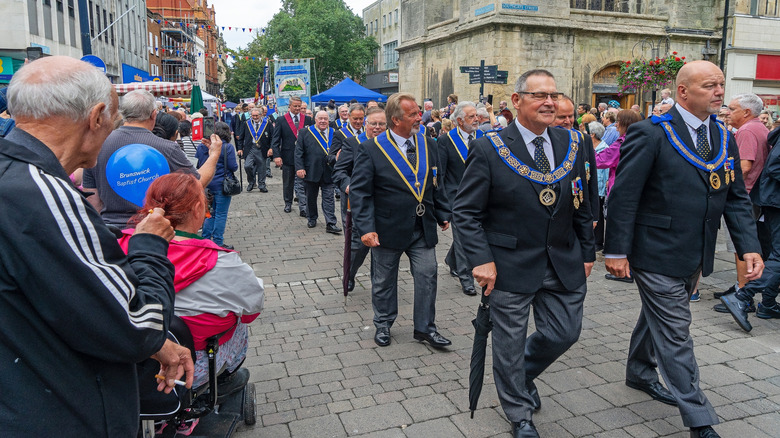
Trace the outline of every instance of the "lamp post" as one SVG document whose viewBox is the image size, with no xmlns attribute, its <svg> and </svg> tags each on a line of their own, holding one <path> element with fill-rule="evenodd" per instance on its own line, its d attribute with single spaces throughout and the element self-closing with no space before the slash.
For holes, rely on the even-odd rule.
<svg viewBox="0 0 780 438">
<path fill-rule="evenodd" d="M 646 37 L 637 42 L 632 49 L 632 57 L 637 58 L 635 52 L 638 48 L 640 54 L 644 53 L 647 49 L 650 49 L 651 57 L 651 61 L 660 58 L 661 56 L 666 57 L 670 48 L 670 40 L 669 36 L 662 36 L 657 41 L 651 37 Z M 656 96 L 657 90 L 653 87 L 651 97 L 652 105 L 655 105 Z M 641 88 L 639 94 L 642 99 L 642 91 Z M 663 46 L 663 52 L 660 50 Z"/>
</svg>

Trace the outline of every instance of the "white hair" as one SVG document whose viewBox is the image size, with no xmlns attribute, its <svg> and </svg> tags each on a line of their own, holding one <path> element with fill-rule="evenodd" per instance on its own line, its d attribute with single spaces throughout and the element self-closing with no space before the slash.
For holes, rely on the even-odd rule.
<svg viewBox="0 0 780 438">
<path fill-rule="evenodd" d="M 85 68 L 51 69 L 30 68 L 31 63 L 21 68 L 11 79 L 7 96 L 9 112 L 17 118 L 27 118 L 42 120 L 53 117 L 65 117 L 74 121 L 86 120 L 94 106 L 100 103 L 105 103 L 104 115 L 109 116 L 111 109 L 112 85 L 103 72 L 89 64 L 83 63 Z"/>
<path fill-rule="evenodd" d="M 588 123 L 588 126 L 590 133 L 598 139 L 600 140 L 602 139 L 606 129 L 605 129 L 604 125 L 596 121 L 595 121 Z"/>
<path fill-rule="evenodd" d="M 749 93 L 745 93 L 743 94 L 738 94 L 732 97 L 732 100 L 736 100 L 739 104 L 742 109 L 751 111 L 751 117 L 758 117 L 764 109 L 764 104 L 762 99 L 755 94 Z"/>
<path fill-rule="evenodd" d="M 477 109 L 475 103 L 468 101 L 464 101 L 459 103 L 453 111 L 450 119 L 454 121 L 459 119 L 463 120 L 465 117 L 465 108 L 470 107 Z"/>
<path fill-rule="evenodd" d="M 505 128 L 508 126 L 508 122 L 506 118 L 504 116 L 500 115 L 496 117 L 496 119 L 497 123 L 503 127 L 501 128 Z"/>
<path fill-rule="evenodd" d="M 125 121 L 132 123 L 143 122 L 150 119 L 156 108 L 156 103 L 154 95 L 150 91 L 138 89 L 128 93 L 121 98 L 119 106 L 119 110 Z"/>
<path fill-rule="evenodd" d="M 488 112 L 486 108 L 484 107 L 477 109 L 477 116 L 481 117 L 488 118 L 490 117 Z"/>
</svg>

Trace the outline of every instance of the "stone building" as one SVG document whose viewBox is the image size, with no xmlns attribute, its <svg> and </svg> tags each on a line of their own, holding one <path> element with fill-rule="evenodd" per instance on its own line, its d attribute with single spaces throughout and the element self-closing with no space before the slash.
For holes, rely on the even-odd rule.
<svg viewBox="0 0 780 438">
<path fill-rule="evenodd" d="M 397 49 L 401 41 L 401 32 L 402 24 L 400 20 L 400 10 L 401 0 L 379 0 L 363 9 L 363 20 L 367 36 L 374 37 L 378 44 L 379 48 L 367 70 L 366 79 L 363 85 L 372 90 L 389 96 L 399 91 L 398 53 Z"/>
<path fill-rule="evenodd" d="M 766 107 L 776 114 L 780 113 L 780 20 L 780 0 L 737 0 L 729 16 L 727 27 L 727 37 L 725 62 L 727 99 L 734 94 L 745 93 L 754 93 L 763 98 Z"/>
<path fill-rule="evenodd" d="M 479 96 L 479 85 L 470 85 L 468 75 L 460 72 L 459 67 L 479 65 L 481 60 L 509 72 L 508 85 L 485 84 L 485 95 L 492 94 L 495 102 L 509 99 L 517 76 L 528 69 L 546 68 L 556 76 L 558 89 L 573 97 L 574 101 L 593 104 L 611 99 L 618 99 L 624 108 L 649 98 L 649 92 L 640 99 L 634 94 L 619 96 L 616 78 L 620 62 L 642 56 L 649 58 L 652 54 L 649 45 L 642 46 L 641 40 L 660 48 L 660 55 L 664 54 L 669 37 L 669 51 L 676 51 L 688 60 L 709 59 L 717 63 L 720 44 L 723 0 L 401 0 L 401 36 L 399 70 L 399 88 L 421 98 L 430 97 L 437 106 L 445 105 L 447 94 L 456 93 L 463 99 L 476 100 Z"/>
</svg>

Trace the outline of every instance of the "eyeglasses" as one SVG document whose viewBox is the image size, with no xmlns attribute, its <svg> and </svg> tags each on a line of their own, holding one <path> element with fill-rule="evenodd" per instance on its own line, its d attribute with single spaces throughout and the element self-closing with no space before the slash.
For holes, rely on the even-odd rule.
<svg viewBox="0 0 780 438">
<path fill-rule="evenodd" d="M 543 92 L 528 92 L 522 91 L 518 94 L 523 94 L 530 95 L 534 100 L 545 101 L 548 97 L 554 101 L 560 100 L 564 95 L 564 93 L 555 92 L 551 93 Z"/>
<path fill-rule="evenodd" d="M 368 122 L 367 125 L 373 127 L 386 127 L 388 123 L 384 122 Z"/>
</svg>

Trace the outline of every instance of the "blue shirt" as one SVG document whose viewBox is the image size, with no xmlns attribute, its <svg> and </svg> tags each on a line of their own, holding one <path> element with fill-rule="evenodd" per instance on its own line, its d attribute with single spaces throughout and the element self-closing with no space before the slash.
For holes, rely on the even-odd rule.
<svg viewBox="0 0 780 438">
<path fill-rule="evenodd" d="M 618 132 L 616 127 L 616 123 L 613 123 L 607 127 L 603 136 L 602 141 L 608 145 L 610 145 L 616 141 L 620 137 L 620 133 Z"/>
<path fill-rule="evenodd" d="M 222 193 L 222 185 L 225 175 L 224 161 L 226 157 L 228 171 L 235 172 L 238 168 L 235 148 L 230 142 L 223 142 L 222 147 L 222 152 L 219 159 L 216 164 L 215 175 L 207 187 L 210 191 L 217 193 Z M 198 146 L 196 156 L 198 163 L 197 167 L 200 168 L 207 160 L 209 156 L 209 149 L 204 144 L 200 143 Z"/>
</svg>

